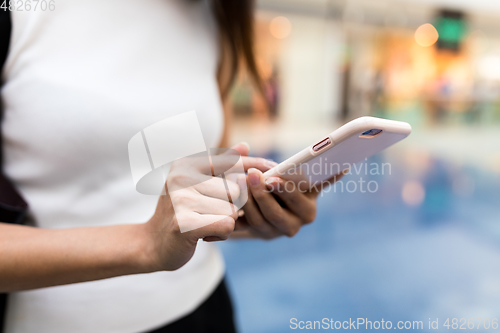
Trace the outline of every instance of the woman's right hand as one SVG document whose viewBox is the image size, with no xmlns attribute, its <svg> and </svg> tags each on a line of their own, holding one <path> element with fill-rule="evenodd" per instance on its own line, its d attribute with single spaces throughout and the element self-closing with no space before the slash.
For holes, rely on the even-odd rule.
<svg viewBox="0 0 500 333">
<path fill-rule="evenodd" d="M 239 187 L 236 183 L 226 179 L 227 189 L 221 177 L 212 177 L 210 170 L 206 171 L 207 163 L 188 158 L 179 160 L 173 163 L 166 182 L 166 195 L 162 195 L 159 199 L 154 216 L 145 224 L 146 232 L 151 248 L 149 252 L 153 271 L 162 270 L 175 270 L 181 267 L 189 261 L 193 255 L 199 239 L 210 241 L 226 240 L 234 230 L 235 222 L 238 216 L 238 208 L 228 201 L 227 191 L 233 200 L 239 197 L 240 193 Z M 244 169 L 255 168 L 264 172 L 274 166 L 274 162 L 260 158 L 241 156 Z M 211 156 L 211 170 L 234 164 L 234 155 L 223 155 Z M 248 148 L 242 143 L 231 148 L 246 156 Z"/>
</svg>

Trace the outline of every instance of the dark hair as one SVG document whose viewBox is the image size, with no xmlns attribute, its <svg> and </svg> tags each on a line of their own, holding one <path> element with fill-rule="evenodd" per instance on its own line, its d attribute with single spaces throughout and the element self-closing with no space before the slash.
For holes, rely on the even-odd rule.
<svg viewBox="0 0 500 333">
<path fill-rule="evenodd" d="M 230 71 L 223 82 L 222 93 L 223 98 L 227 96 L 235 79 L 240 66 L 240 62 L 245 65 L 249 75 L 260 93 L 264 96 L 264 87 L 256 64 L 254 52 L 254 0 L 212 0 L 213 9 L 218 26 L 221 39 L 221 44 L 222 52 L 228 54 L 229 59 L 221 58 L 225 61 L 230 60 Z M 223 75 L 219 69 L 219 76 Z"/>
</svg>

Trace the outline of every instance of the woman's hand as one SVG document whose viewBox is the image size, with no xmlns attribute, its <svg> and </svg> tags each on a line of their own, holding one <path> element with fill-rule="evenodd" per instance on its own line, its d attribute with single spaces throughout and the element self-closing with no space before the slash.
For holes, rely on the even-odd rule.
<svg viewBox="0 0 500 333">
<path fill-rule="evenodd" d="M 297 234 L 303 225 L 313 222 L 316 216 L 316 200 L 321 191 L 317 189 L 309 190 L 309 184 L 300 177 L 291 177 L 284 179 L 277 177 L 268 178 L 265 182 L 261 171 L 256 169 L 249 169 L 248 174 L 247 181 L 250 194 L 246 205 L 243 207 L 244 215 L 237 220 L 237 228 L 238 232 L 233 235 L 239 237 L 249 236 L 266 239 L 271 239 L 284 235 L 291 237 Z M 332 176 L 329 180 L 323 182 L 331 184 L 340 179 L 343 174 Z"/>
<path fill-rule="evenodd" d="M 146 225 L 148 238 L 150 236 L 152 270 L 174 270 L 179 268 L 189 261 L 194 253 L 198 240 L 213 241 L 226 240 L 233 231 L 238 214 L 238 208 L 228 201 L 227 191 L 232 198 L 238 198 L 240 194 L 240 187 L 235 183 L 226 179 L 227 189 L 221 177 L 212 177 L 211 170 L 225 170 L 234 164 L 234 155 L 223 155 L 211 156 L 211 165 L 206 163 L 206 160 L 194 158 L 181 159 L 173 163 L 166 183 L 167 193 L 160 198 L 154 215 Z M 264 171 L 275 165 L 264 159 L 242 156 L 243 165 L 244 169 L 255 168 Z M 237 151 L 248 150 L 245 146 L 240 144 L 234 147 Z"/>
</svg>

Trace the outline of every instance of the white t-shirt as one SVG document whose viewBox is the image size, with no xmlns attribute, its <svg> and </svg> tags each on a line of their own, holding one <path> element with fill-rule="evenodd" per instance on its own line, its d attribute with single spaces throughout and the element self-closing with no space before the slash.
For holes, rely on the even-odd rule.
<svg viewBox="0 0 500 333">
<path fill-rule="evenodd" d="M 5 112 L 2 127 L 4 139 L 4 171 L 16 184 L 29 203 L 36 225 L 42 228 L 68 228 L 146 222 L 153 214 L 158 197 L 142 195 L 135 191 L 129 164 L 127 146 L 131 137 L 145 127 L 171 116 L 196 109 L 207 147 L 216 147 L 220 141 L 223 124 L 223 116 L 216 78 L 219 51 L 216 25 L 207 1 L 167 0 L 65 0 L 56 2 L 54 11 L 12 12 L 13 30 L 9 55 L 2 74 L 5 82 L 2 91 Z M 119 277 L 106 280 L 14 293 L 9 298 L 6 333 L 100 333 L 119 333 L 147 331 L 171 322 L 191 312 L 209 296 L 220 282 L 224 271 L 223 260 L 216 246 L 201 241 L 192 260 L 178 271 Z"/>
</svg>

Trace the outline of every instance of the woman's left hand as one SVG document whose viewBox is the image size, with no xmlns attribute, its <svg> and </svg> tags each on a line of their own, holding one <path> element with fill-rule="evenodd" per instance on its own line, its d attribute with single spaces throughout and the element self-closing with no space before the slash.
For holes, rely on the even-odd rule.
<svg viewBox="0 0 500 333">
<path fill-rule="evenodd" d="M 314 188 L 311 191 L 307 183 L 298 179 L 284 179 L 277 177 L 272 177 L 265 180 L 261 171 L 254 169 L 248 169 L 247 181 L 249 192 L 248 200 L 243 209 L 244 215 L 239 217 L 236 222 L 236 227 L 233 237 L 256 237 L 266 239 L 271 239 L 284 235 L 291 237 L 297 234 L 303 225 L 313 222 L 316 216 L 316 200 L 319 194 L 322 186 L 318 186 L 319 190 Z M 342 174 L 331 177 L 327 182 L 331 184 L 340 179 Z M 240 178 L 239 181 L 245 181 L 245 179 Z"/>
</svg>

